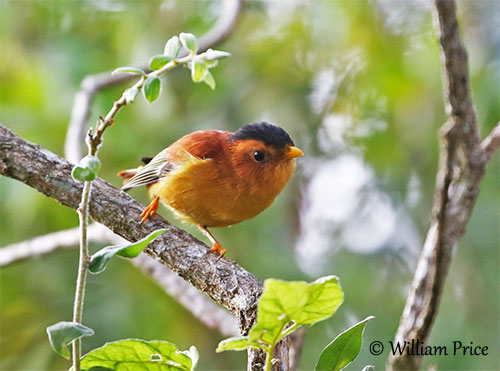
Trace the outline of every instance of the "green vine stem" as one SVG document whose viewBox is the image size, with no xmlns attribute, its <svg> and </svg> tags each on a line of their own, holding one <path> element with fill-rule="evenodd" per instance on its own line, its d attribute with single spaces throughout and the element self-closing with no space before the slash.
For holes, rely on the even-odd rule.
<svg viewBox="0 0 500 371">
<path fill-rule="evenodd" d="M 82 199 L 79 207 L 77 211 L 79 216 L 80 228 L 80 250 L 77 283 L 75 296 L 73 318 L 73 322 L 78 323 L 82 322 L 83 307 L 88 265 L 89 264 L 88 243 L 87 237 L 88 217 L 88 210 L 91 187 L 91 181 L 85 181 L 82 193 Z M 80 371 L 81 345 L 81 339 L 77 338 L 73 343 L 73 371 Z"/>
<path fill-rule="evenodd" d="M 272 369 L 272 359 L 274 351 L 274 347 L 269 346 L 269 347 L 266 348 L 266 360 L 265 371 L 271 371 Z"/>
<path fill-rule="evenodd" d="M 88 213 L 92 181 L 85 181 L 82 193 L 81 202 L 77 211 L 79 216 L 80 232 L 80 253 L 74 307 L 73 322 L 81 324 L 82 322 L 85 290 L 89 261 L 90 259 L 88 251 L 87 231 L 89 214 Z M 96 157 L 102 143 L 102 136 L 106 128 L 114 124 L 114 118 L 120 109 L 129 103 L 125 91 L 120 98 L 114 102 L 112 107 L 105 117 L 101 118 L 94 131 L 89 130 L 87 140 L 88 154 Z M 191 52 L 185 57 L 170 61 L 161 68 L 144 75 L 130 88 L 140 90 L 143 88 L 145 82 L 148 77 L 158 77 L 165 72 L 174 68 L 180 65 L 187 65 L 196 56 L 196 52 Z M 81 345 L 81 339 L 77 338 L 73 343 L 73 371 L 80 371 Z"/>
</svg>

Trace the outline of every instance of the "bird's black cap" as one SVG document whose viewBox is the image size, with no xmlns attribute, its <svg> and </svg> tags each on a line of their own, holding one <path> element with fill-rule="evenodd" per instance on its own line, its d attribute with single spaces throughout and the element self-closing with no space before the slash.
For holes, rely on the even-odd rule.
<svg viewBox="0 0 500 371">
<path fill-rule="evenodd" d="M 247 124 L 234 133 L 230 135 L 229 140 L 247 140 L 252 139 L 262 141 L 265 145 L 281 148 L 288 144 L 293 146 L 294 142 L 286 131 L 279 127 L 265 122 L 258 122 L 260 123 Z"/>
</svg>

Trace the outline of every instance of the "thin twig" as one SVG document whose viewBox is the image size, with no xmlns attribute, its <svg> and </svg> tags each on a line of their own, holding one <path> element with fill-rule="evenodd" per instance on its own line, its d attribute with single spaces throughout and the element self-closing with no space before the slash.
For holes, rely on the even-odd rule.
<svg viewBox="0 0 500 371">
<path fill-rule="evenodd" d="M 71 229 L 56 232 L 26 240 L 0 248 L 0 267 L 2 267 L 32 258 L 40 257 L 61 249 L 68 248 L 72 248 L 77 246 L 79 242 L 79 227 Z M 89 243 L 103 241 L 105 240 L 99 233 L 102 229 L 96 228 L 97 224 L 91 224 L 88 230 L 88 239 Z"/>
<path fill-rule="evenodd" d="M 81 145 L 85 130 L 85 126 L 88 118 L 91 104 L 96 93 L 103 89 L 130 81 L 137 77 L 133 75 L 125 74 L 111 75 L 110 71 L 94 75 L 90 75 L 84 78 L 79 90 L 75 95 L 72 111 L 65 142 L 65 157 L 71 162 L 76 163 L 81 159 L 82 155 Z M 202 52 L 224 41 L 234 29 L 236 23 L 242 7 L 242 0 L 224 0 L 222 4 L 221 15 L 211 29 L 204 35 L 200 38 L 199 51 Z M 151 72 L 145 64 L 144 66 L 139 67 L 147 72 Z"/>
<path fill-rule="evenodd" d="M 500 122 L 499 122 L 488 136 L 483 140 L 481 144 L 481 148 L 484 153 L 486 157 L 486 160 L 489 160 L 500 146 Z"/>
<path fill-rule="evenodd" d="M 201 322 L 211 329 L 215 329 L 225 336 L 235 336 L 239 335 L 236 318 L 224 309 L 214 303 L 202 293 L 174 273 L 164 265 L 152 259 L 145 254 L 141 254 L 136 258 L 132 259 L 132 263 L 138 267 L 145 273 L 158 283 L 165 291 L 169 295 L 175 299 Z"/>
</svg>

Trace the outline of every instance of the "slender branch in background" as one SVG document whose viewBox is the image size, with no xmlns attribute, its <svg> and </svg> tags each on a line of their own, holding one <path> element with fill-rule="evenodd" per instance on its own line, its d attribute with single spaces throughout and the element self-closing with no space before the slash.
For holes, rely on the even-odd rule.
<svg viewBox="0 0 500 371">
<path fill-rule="evenodd" d="M 500 146 L 500 122 L 499 122 L 488 136 L 483 140 L 481 144 L 481 148 L 484 153 L 486 157 L 486 160 L 488 160 L 492 157 L 494 153 Z"/>
<path fill-rule="evenodd" d="M 85 77 L 81 84 L 80 89 L 75 95 L 71 116 L 66 137 L 65 148 L 65 156 L 70 162 L 77 163 L 82 157 L 82 146 L 86 123 L 89 116 L 90 107 L 95 94 L 102 89 L 128 82 L 137 77 L 133 75 L 123 74 L 113 75 L 109 72 L 105 72 Z M 233 30 L 241 10 L 242 4 L 242 0 L 224 0 L 222 4 L 221 15 L 211 29 L 204 35 L 200 38 L 199 51 L 202 52 L 213 46 L 222 42 L 230 35 Z M 141 66 L 142 70 L 149 71 L 147 66 Z"/>
<path fill-rule="evenodd" d="M 143 253 L 130 261 L 153 279 L 169 295 L 175 299 L 210 329 L 218 330 L 224 336 L 238 336 L 236 318 L 215 304 L 203 294 L 160 263 L 148 257 Z M 0 248 L 0 267 L 35 257 L 40 257 L 62 249 L 74 248 L 78 246 L 80 236 L 79 227 L 49 234 Z M 88 242 L 116 245 L 126 244 L 126 240 L 115 234 L 104 226 L 98 223 L 94 223 L 88 226 Z"/>
<path fill-rule="evenodd" d="M 486 163 L 499 144 L 499 131 L 498 126 L 481 145 L 471 96 L 466 52 L 461 40 L 456 13 L 456 1 L 444 0 L 435 0 L 435 22 L 440 42 L 444 79 L 444 92 L 449 120 L 441 129 L 440 159 L 437 176 L 433 209 L 431 223 L 417 267 L 408 297 L 395 338 L 395 342 L 418 340 L 422 343 L 428 339 L 436 316 L 442 291 L 452 258 L 469 220 L 479 191 L 479 185 L 484 173 Z M 423 357 L 404 354 L 390 356 L 387 367 L 390 370 L 418 370 Z"/>
<path fill-rule="evenodd" d="M 136 258 L 132 259 L 132 263 L 138 267 L 160 285 L 165 291 L 169 295 L 175 299 L 198 319 L 209 328 L 218 330 L 223 336 L 239 336 L 238 325 L 235 317 L 214 303 L 202 293 L 174 273 L 168 268 L 162 264 L 152 259 L 145 254 L 141 254 Z"/>
<path fill-rule="evenodd" d="M 262 292 L 262 283 L 256 278 L 233 261 L 208 254 L 209 248 L 186 232 L 166 222 L 158 215 L 153 216 L 145 223 L 140 222 L 140 214 L 144 207 L 124 192 L 119 190 L 100 178 L 96 178 L 93 183 L 89 212 L 91 218 L 107 227 L 132 243 L 144 237 L 155 230 L 164 228 L 168 229 L 145 249 L 145 253 L 169 268 L 175 273 L 231 312 L 236 316 L 241 334 L 246 335 L 255 321 L 258 298 Z M 72 164 L 38 145 L 29 142 L 16 135 L 0 123 L 0 173 L 29 185 L 49 197 L 73 209 L 78 208 L 83 185 L 71 177 Z M 256 360 L 262 359 L 260 352 L 254 352 Z M 285 346 L 279 354 L 289 351 Z M 288 365 L 283 365 L 282 370 L 288 369 Z M 257 361 L 254 370 L 259 370 Z"/>
<path fill-rule="evenodd" d="M 30 258 L 40 257 L 61 249 L 68 248 L 73 248 L 77 246 L 79 242 L 79 227 L 71 229 L 52 233 L 46 235 L 40 236 L 27 240 L 0 248 L 0 267 L 23 261 Z M 107 237 L 103 233 L 104 229 L 97 224 L 91 224 L 88 229 L 88 243 L 107 241 Z"/>
</svg>

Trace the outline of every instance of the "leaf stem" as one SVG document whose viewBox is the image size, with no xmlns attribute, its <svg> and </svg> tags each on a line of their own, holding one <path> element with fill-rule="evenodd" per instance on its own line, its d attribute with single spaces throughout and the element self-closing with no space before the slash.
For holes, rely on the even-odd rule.
<svg viewBox="0 0 500 371">
<path fill-rule="evenodd" d="M 88 209 L 91 187 L 91 181 L 86 181 L 83 188 L 81 202 L 77 211 L 79 216 L 80 226 L 80 251 L 78 271 L 77 281 L 74 305 L 73 322 L 81 324 L 82 320 L 87 271 L 89 260 L 87 235 L 88 219 Z M 80 371 L 81 345 L 81 341 L 78 337 L 73 343 L 73 371 Z"/>
<path fill-rule="evenodd" d="M 302 325 L 295 323 L 283 332 L 280 338 L 280 340 L 285 337 L 289 335 L 294 331 Z"/>
<path fill-rule="evenodd" d="M 265 371 L 271 371 L 272 369 L 272 358 L 274 350 L 274 346 L 266 348 L 266 360 Z"/>
</svg>

